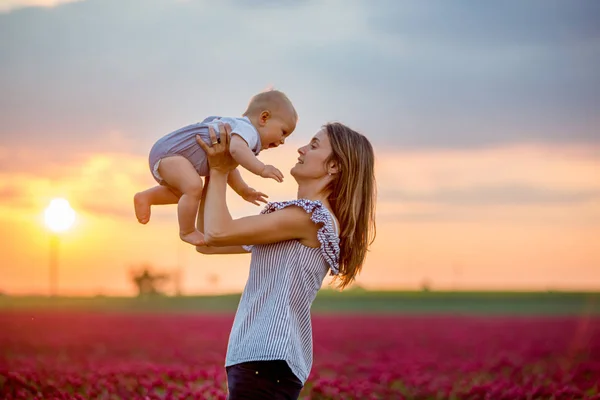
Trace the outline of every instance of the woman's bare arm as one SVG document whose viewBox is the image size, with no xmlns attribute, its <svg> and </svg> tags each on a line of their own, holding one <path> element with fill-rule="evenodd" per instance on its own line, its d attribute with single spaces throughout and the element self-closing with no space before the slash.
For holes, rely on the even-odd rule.
<svg viewBox="0 0 600 400">
<path fill-rule="evenodd" d="M 221 171 L 211 170 L 210 181 L 205 202 L 205 208 L 211 211 L 204 213 L 205 242 L 210 246 L 221 246 L 266 244 L 295 239 L 302 241 L 306 241 L 316 237 L 317 225 L 312 222 L 309 214 L 299 207 L 290 207 L 271 213 L 245 217 L 233 220 L 230 214 L 226 202 L 225 195 L 227 175 Z"/>
<path fill-rule="evenodd" d="M 227 124 L 219 126 L 219 141 L 213 129 L 209 127 L 212 146 L 205 144 L 198 135 L 196 140 L 206 153 L 209 160 L 210 170 L 210 178 L 204 203 L 204 229 L 205 241 L 208 246 L 230 246 L 274 243 L 294 239 L 310 244 L 316 241 L 317 225 L 312 222 L 308 213 L 297 207 L 290 207 L 271 213 L 252 216 L 233 220 L 226 204 L 226 190 L 228 173 L 237 167 L 237 163 L 228 151 L 231 128 Z"/>
<path fill-rule="evenodd" d="M 216 247 L 204 245 L 205 246 L 196 246 L 196 251 L 203 254 L 207 255 L 222 254 L 245 254 L 250 253 L 241 246 L 230 246 Z M 197 228 L 200 232 L 204 233 L 204 212 L 206 195 L 207 191 L 207 187 L 210 179 L 207 176 L 204 185 L 199 207 L 199 211 L 197 215 Z"/>
<path fill-rule="evenodd" d="M 241 246 L 223 246 L 219 247 L 209 246 L 196 246 L 196 251 L 202 254 L 208 255 L 227 254 L 249 254 L 249 252 Z"/>
</svg>

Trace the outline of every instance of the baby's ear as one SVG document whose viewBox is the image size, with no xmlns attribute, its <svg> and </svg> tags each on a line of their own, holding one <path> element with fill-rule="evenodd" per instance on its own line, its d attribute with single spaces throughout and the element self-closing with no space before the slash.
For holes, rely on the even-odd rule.
<svg viewBox="0 0 600 400">
<path fill-rule="evenodd" d="M 265 122 L 272 117 L 271 112 L 268 110 L 263 110 L 260 115 L 260 121 L 264 123 Z"/>
</svg>

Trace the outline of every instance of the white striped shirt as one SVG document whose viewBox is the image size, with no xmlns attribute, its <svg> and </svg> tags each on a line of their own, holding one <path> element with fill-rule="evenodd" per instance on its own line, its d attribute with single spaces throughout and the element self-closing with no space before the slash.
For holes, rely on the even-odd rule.
<svg viewBox="0 0 600 400">
<path fill-rule="evenodd" d="M 310 220 L 321 225 L 318 231 L 318 238 L 321 245 L 316 248 L 305 246 L 297 240 L 291 240 L 265 245 L 243 246 L 252 253 L 249 277 L 240 300 L 229 339 L 225 366 L 252 361 L 285 360 L 294 374 L 304 384 L 308 377 L 312 366 L 313 356 L 312 331 L 310 309 L 328 271 L 333 275 L 339 273 L 339 238 L 334 227 L 335 219 L 321 202 L 302 199 L 289 201 L 269 203 L 260 214 L 267 214 L 289 206 L 299 206 L 312 215 Z"/>
</svg>

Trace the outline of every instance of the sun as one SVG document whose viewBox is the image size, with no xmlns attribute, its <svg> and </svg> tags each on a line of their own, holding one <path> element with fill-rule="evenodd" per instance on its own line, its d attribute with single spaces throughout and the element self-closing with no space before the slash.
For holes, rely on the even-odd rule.
<svg viewBox="0 0 600 400">
<path fill-rule="evenodd" d="M 56 198 L 51 201 L 49 206 L 45 209 L 45 222 L 48 228 L 54 232 L 63 232 L 69 229 L 75 221 L 76 214 L 66 199 L 62 198 Z"/>
</svg>

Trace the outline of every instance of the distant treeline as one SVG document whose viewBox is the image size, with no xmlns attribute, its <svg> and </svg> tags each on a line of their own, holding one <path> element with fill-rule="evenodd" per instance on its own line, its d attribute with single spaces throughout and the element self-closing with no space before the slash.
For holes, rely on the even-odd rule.
<svg viewBox="0 0 600 400">
<path fill-rule="evenodd" d="M 600 292 L 591 293 L 581 292 L 461 292 L 439 291 L 368 291 L 360 289 L 341 292 L 333 290 L 320 290 L 312 308 L 313 312 L 322 313 L 386 313 L 508 315 L 600 315 Z M 16 310 L 39 309 L 129 312 L 179 312 L 232 313 L 236 310 L 240 297 L 240 293 L 236 294 L 213 296 L 168 296 L 160 295 L 144 297 L 110 297 L 106 296 L 84 297 L 5 296 L 0 296 L 0 310 Z"/>
</svg>

